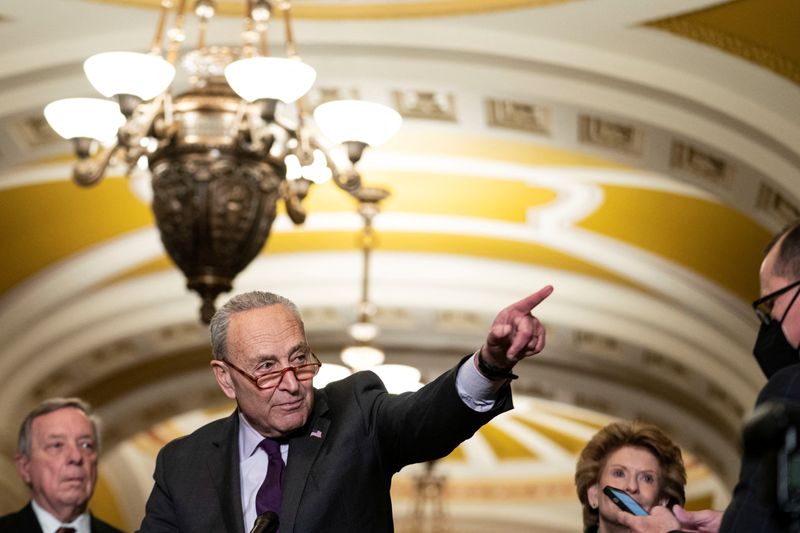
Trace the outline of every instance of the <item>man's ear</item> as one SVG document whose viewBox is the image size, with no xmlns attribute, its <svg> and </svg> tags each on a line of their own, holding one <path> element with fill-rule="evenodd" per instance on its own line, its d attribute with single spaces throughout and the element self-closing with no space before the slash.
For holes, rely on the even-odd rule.
<svg viewBox="0 0 800 533">
<path fill-rule="evenodd" d="M 15 459 L 15 464 L 18 472 L 20 476 L 26 485 L 30 486 L 31 482 L 30 467 L 30 459 L 22 454 L 16 454 Z"/>
<path fill-rule="evenodd" d="M 219 386 L 223 392 L 229 399 L 234 400 L 236 399 L 236 393 L 227 367 L 220 360 L 212 360 L 210 364 L 214 372 L 215 378 Z"/>
<path fill-rule="evenodd" d="M 587 499 L 591 508 L 593 509 L 597 509 L 599 505 L 599 490 L 597 484 L 592 484 L 587 490 Z"/>
</svg>

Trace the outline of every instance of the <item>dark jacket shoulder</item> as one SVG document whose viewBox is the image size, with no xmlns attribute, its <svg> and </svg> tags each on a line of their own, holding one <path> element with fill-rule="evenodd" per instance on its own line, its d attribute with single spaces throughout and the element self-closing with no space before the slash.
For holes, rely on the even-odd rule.
<svg viewBox="0 0 800 533">
<path fill-rule="evenodd" d="M 17 512 L 8 514 L 0 517 L 0 533 L 42 533 L 41 527 L 30 503 Z M 91 514 L 91 529 L 92 533 L 125 533 L 121 531 Z"/>
</svg>

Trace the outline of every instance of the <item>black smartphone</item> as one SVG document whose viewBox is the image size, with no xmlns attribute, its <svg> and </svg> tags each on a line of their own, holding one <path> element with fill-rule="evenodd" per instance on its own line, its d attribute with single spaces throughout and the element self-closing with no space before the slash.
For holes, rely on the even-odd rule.
<svg viewBox="0 0 800 533">
<path fill-rule="evenodd" d="M 609 486 L 605 486 L 603 492 L 622 510 L 638 516 L 645 516 L 649 514 L 646 510 L 627 493 L 623 490 Z"/>
</svg>

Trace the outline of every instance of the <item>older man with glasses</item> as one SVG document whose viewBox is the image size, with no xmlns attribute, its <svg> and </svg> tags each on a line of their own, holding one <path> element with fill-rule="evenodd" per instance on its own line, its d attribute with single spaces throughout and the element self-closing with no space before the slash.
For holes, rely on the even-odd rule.
<svg viewBox="0 0 800 533">
<path fill-rule="evenodd" d="M 760 328 L 752 353 L 768 380 L 758 395 L 756 407 L 772 402 L 800 404 L 800 304 L 797 299 L 800 294 L 800 221 L 796 221 L 778 234 L 768 245 L 761 265 L 759 277 L 762 296 L 753 302 L 752 306 L 760 322 Z M 774 481 L 768 473 L 771 463 L 765 460 L 765 448 L 770 446 L 765 442 L 761 449 L 745 450 L 739 478 L 730 503 L 724 513 L 708 510 L 689 513 L 679 508 L 673 510 L 675 515 L 665 508 L 654 508 L 649 517 L 634 517 L 620 512 L 620 523 L 629 526 L 634 533 L 663 533 L 682 529 L 704 533 L 785 533 L 797 529 L 797 524 L 790 525 L 791 515 L 780 512 L 777 504 L 769 501 L 765 495 L 774 492 Z"/>
<path fill-rule="evenodd" d="M 234 297 L 215 314 L 210 326 L 214 359 L 210 362 L 218 384 L 227 397 L 237 402 L 237 410 L 229 417 L 208 424 L 187 437 L 169 443 L 159 452 L 154 475 L 155 482 L 141 527 L 142 532 L 243 532 L 252 531 L 291 533 L 387 533 L 393 531 L 390 489 L 392 476 L 405 465 L 444 457 L 497 414 L 512 409 L 510 386 L 514 364 L 541 351 L 546 340 L 543 326 L 530 312 L 553 291 L 550 285 L 499 312 L 482 347 L 454 368 L 412 394 L 390 395 L 374 372 L 360 372 L 316 390 L 311 383 L 321 364 L 308 345 L 301 317 L 293 302 L 272 293 L 254 292 Z"/>
</svg>

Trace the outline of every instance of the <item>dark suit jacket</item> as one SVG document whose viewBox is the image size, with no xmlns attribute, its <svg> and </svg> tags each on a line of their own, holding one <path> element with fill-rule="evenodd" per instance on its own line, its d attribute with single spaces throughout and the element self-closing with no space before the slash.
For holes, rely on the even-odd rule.
<svg viewBox="0 0 800 533">
<path fill-rule="evenodd" d="M 764 493 L 764 487 L 771 484 L 766 481 L 766 470 L 762 454 L 748 453 L 743 457 L 739 481 L 735 487 L 732 499 L 723 516 L 720 533 L 784 533 L 789 531 L 787 517 L 776 514 L 774 505 L 767 504 Z M 757 406 L 767 401 L 788 401 L 800 403 L 800 364 L 793 364 L 782 369 L 774 374 L 762 389 L 756 402 Z"/>
<path fill-rule="evenodd" d="M 512 408 L 509 386 L 501 389 L 495 409 L 488 413 L 477 413 L 466 406 L 457 394 L 455 382 L 456 369 L 452 369 L 415 393 L 389 396 L 378 377 L 373 372 L 360 372 L 315 392 L 315 405 L 308 423 L 290 439 L 280 518 L 280 533 L 380 533 L 393 531 L 390 489 L 392 476 L 405 465 L 443 457 L 497 414 Z M 162 532 L 242 533 L 245 529 L 242 517 L 238 444 L 238 413 L 211 423 L 188 436 L 169 443 L 159 452 L 154 473 L 155 484 L 146 506 L 146 515 L 139 530 L 143 533 Z"/>
<path fill-rule="evenodd" d="M 4 516 L 0 517 L 0 533 L 42 533 L 41 527 L 30 503 L 29 503 L 19 511 L 15 513 L 11 513 Z M 91 518 L 91 529 L 92 533 L 124 533 L 92 515 Z"/>
</svg>

